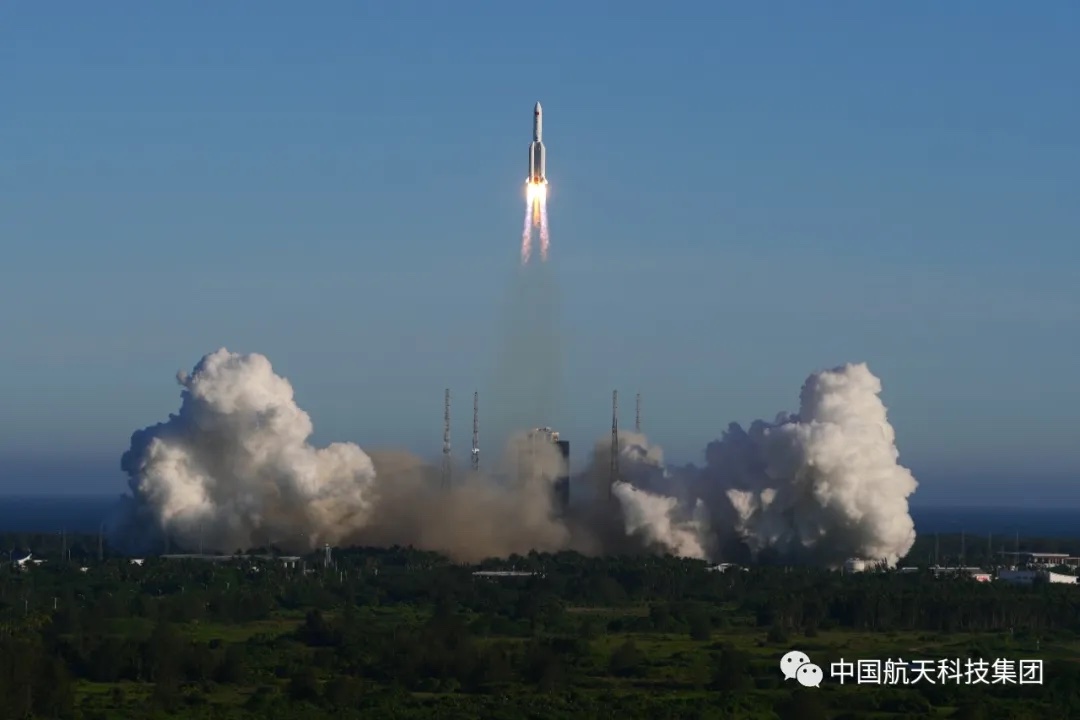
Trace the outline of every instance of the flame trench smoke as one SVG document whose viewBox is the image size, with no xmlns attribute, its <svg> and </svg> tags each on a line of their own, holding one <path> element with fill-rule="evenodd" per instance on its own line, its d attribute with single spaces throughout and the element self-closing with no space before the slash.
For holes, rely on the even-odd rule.
<svg viewBox="0 0 1080 720">
<path fill-rule="evenodd" d="M 309 416 L 294 403 L 292 386 L 260 354 L 240 355 L 222 349 L 203 357 L 190 375 L 180 374 L 182 405 L 167 421 L 135 432 L 120 465 L 129 476 L 130 490 L 111 529 L 114 541 L 130 550 L 157 550 L 165 534 L 180 547 L 228 552 L 273 544 L 292 550 L 308 550 L 324 544 L 409 545 L 443 552 L 463 562 L 516 553 L 570 549 L 588 553 L 657 552 L 721 560 L 735 541 L 752 554 L 769 550 L 794 559 L 831 564 L 853 556 L 894 562 L 909 550 L 915 535 L 906 500 L 917 486 L 911 474 L 898 464 L 893 432 L 879 397 L 880 383 L 863 364 L 813 374 L 803 387 L 799 414 L 752 424 L 747 432 L 735 424 L 707 449 L 706 467 L 672 472 L 665 468 L 661 451 L 638 434 L 619 435 L 621 480 L 609 492 L 607 472 L 610 437 L 598 443 L 586 469 L 571 480 L 571 506 L 562 513 L 555 508 L 552 482 L 563 470 L 557 448 L 543 445 L 523 454 L 521 435 L 511 437 L 504 456 L 490 475 L 456 471 L 450 488 L 440 488 L 439 470 L 407 453 L 382 450 L 368 454 L 350 442 L 316 448 L 309 443 L 313 428 Z M 530 466 L 521 473 L 522 457 Z"/>
<path fill-rule="evenodd" d="M 641 533 L 671 552 L 716 558 L 733 537 L 743 541 L 753 556 L 769 549 L 784 557 L 834 565 L 852 556 L 894 564 L 911 549 L 916 535 L 907 500 L 918 486 L 910 471 L 898 464 L 895 434 L 879 396 L 882 385 L 865 364 L 850 364 L 811 375 L 803 386 L 798 415 L 780 414 L 774 423 L 755 421 L 747 431 L 735 423 L 706 449 L 706 467 L 664 478 L 667 490 L 641 490 L 641 482 L 620 483 L 613 488 L 627 518 L 655 518 L 641 525 Z M 626 458 L 629 448 L 620 437 L 621 451 Z M 689 539 L 697 538 L 700 555 Z"/>
</svg>

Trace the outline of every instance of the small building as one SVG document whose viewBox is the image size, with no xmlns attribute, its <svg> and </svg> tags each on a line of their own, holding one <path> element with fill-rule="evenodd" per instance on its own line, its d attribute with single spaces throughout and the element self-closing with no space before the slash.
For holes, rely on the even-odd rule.
<svg viewBox="0 0 1080 720">
<path fill-rule="evenodd" d="M 1071 557 L 1066 553 L 1047 553 L 1025 552 L 1011 553 L 1005 553 L 1005 557 L 1010 557 L 1017 566 L 1051 567 L 1056 566 L 1076 566 L 1080 565 L 1080 558 Z"/>
<path fill-rule="evenodd" d="M 979 567 L 951 567 L 933 566 L 930 569 L 936 577 L 951 576 L 966 576 L 971 577 L 981 582 L 989 582 L 992 578 L 992 574 Z"/>
<path fill-rule="evenodd" d="M 1024 570 L 1002 570 L 998 572 L 997 580 L 1018 584 L 1029 585 L 1040 579 L 1056 584 L 1077 584 L 1078 579 L 1076 576 L 1063 574 L 1040 569 L 1028 569 Z"/>
<path fill-rule="evenodd" d="M 707 571 L 720 572 L 725 572 L 731 570 L 746 570 L 748 569 L 733 563 L 719 563 L 719 564 L 707 567 Z"/>
<path fill-rule="evenodd" d="M 206 562 L 231 562 L 249 560 L 254 560 L 268 562 L 278 562 L 287 567 L 294 567 L 303 560 L 298 556 L 263 554 L 254 555 L 234 554 L 227 555 L 205 554 L 164 554 L 161 559 L 172 560 L 192 560 Z"/>
<path fill-rule="evenodd" d="M 843 572 L 850 573 L 862 572 L 887 569 L 888 564 L 884 559 L 872 560 L 864 558 L 850 558 L 843 563 Z"/>
</svg>

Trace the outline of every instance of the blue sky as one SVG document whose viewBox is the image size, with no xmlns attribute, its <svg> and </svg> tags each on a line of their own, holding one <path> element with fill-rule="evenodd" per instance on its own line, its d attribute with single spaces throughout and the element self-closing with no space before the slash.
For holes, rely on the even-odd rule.
<svg viewBox="0 0 1080 720">
<path fill-rule="evenodd" d="M 674 461 L 694 461 L 726 425 L 797 409 L 799 387 L 810 371 L 862 360 L 881 378 L 903 461 L 934 480 L 919 491 L 932 494 L 990 472 L 1004 500 L 1024 491 L 1021 474 L 1063 478 L 1080 474 L 1080 443 L 1073 414 L 1080 401 L 1075 359 L 1080 352 L 1080 208 L 1076 201 L 1080 8 L 1064 1 L 1026 9 L 1015 3 L 709 3 L 431 2 L 41 3 L 21 1 L 0 4 L 0 238 L 0 492 L 21 489 L 31 475 L 40 491 L 119 491 L 119 459 L 133 430 L 164 419 L 180 401 L 173 375 L 218 347 L 267 354 L 314 419 L 317 440 L 439 451 L 443 387 L 463 397 L 489 382 L 497 343 L 498 309 L 515 272 L 531 105 L 544 102 L 554 265 L 561 293 L 566 383 L 559 425 L 578 444 L 605 433 L 611 388 L 646 397 L 646 429 Z M 469 427 L 460 421 L 454 444 L 467 447 Z"/>
</svg>

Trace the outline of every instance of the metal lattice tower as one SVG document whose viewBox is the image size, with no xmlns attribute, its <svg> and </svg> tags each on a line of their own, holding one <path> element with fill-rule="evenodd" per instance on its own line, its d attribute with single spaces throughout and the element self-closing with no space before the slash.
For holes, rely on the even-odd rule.
<svg viewBox="0 0 1080 720">
<path fill-rule="evenodd" d="M 451 451 L 450 438 L 450 401 L 451 403 L 450 388 L 445 389 L 444 404 L 444 424 L 443 447 L 442 476 L 442 487 L 448 488 L 451 481 L 451 468 L 450 455 Z"/>
<path fill-rule="evenodd" d="M 619 454 L 618 427 L 618 391 L 614 389 L 612 399 L 612 414 L 611 447 L 609 489 L 609 496 L 610 498 L 612 486 L 619 480 L 619 464 L 618 460 Z"/>
<path fill-rule="evenodd" d="M 472 469 L 474 473 L 479 472 L 479 445 L 478 392 L 474 392 L 473 421 L 473 430 L 471 454 L 471 459 Z"/>
<path fill-rule="evenodd" d="M 641 434 L 641 395 L 639 392 L 636 396 L 635 417 L 635 433 Z"/>
</svg>

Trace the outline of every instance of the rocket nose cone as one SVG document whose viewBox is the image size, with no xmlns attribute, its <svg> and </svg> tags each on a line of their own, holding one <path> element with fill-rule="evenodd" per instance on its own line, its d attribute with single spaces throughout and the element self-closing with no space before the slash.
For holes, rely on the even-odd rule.
<svg viewBox="0 0 1080 720">
<path fill-rule="evenodd" d="M 541 103 L 537 102 L 534 108 L 534 112 L 539 113 L 542 111 Z"/>
</svg>

